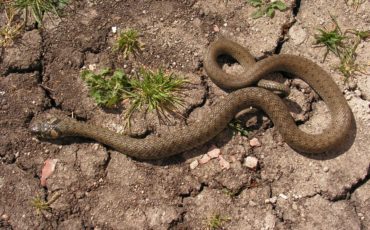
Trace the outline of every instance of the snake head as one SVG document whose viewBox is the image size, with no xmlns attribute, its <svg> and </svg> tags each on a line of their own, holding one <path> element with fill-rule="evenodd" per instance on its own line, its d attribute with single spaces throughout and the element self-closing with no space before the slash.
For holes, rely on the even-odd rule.
<svg viewBox="0 0 370 230">
<path fill-rule="evenodd" d="M 30 132 L 38 137 L 48 139 L 56 139 L 60 137 L 61 136 L 61 132 L 59 130 L 57 126 L 60 121 L 61 120 L 55 117 L 52 117 L 45 120 L 42 120 L 34 122 L 30 127 Z"/>
</svg>

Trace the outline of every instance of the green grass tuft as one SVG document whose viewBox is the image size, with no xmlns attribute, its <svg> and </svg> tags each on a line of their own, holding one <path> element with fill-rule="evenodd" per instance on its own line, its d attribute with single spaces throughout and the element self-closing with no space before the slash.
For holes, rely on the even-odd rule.
<svg viewBox="0 0 370 230">
<path fill-rule="evenodd" d="M 217 214 L 213 216 L 209 219 L 208 224 L 208 228 L 212 230 L 219 229 L 221 228 L 224 223 L 230 221 L 231 219 L 232 218 L 222 216 L 219 214 Z"/>
<path fill-rule="evenodd" d="M 127 29 L 129 30 L 120 33 L 117 39 L 116 44 L 114 48 L 114 50 L 118 51 L 122 53 L 124 58 L 127 59 L 130 54 L 136 55 L 136 54 L 142 50 L 143 46 L 143 45 L 139 40 L 140 35 L 137 30 L 131 29 Z"/>
<path fill-rule="evenodd" d="M 129 84 L 131 85 L 130 89 L 132 90 L 126 92 L 125 98 L 129 99 L 130 105 L 126 113 L 126 117 L 130 117 L 132 113 L 136 110 L 146 110 L 151 111 L 155 110 L 160 117 L 166 116 L 166 112 L 171 113 L 176 112 L 177 108 L 182 105 L 182 100 L 176 93 L 180 92 L 186 82 L 187 81 L 173 74 L 165 74 L 161 69 L 154 72 L 154 71 L 147 70 L 142 68 L 137 75 L 130 79 Z"/>
<path fill-rule="evenodd" d="M 49 203 L 45 201 L 39 196 L 35 197 L 34 197 L 31 202 L 31 205 L 36 209 L 36 213 L 39 215 L 40 214 L 44 211 L 46 211 L 50 210 L 50 208 Z"/>
<path fill-rule="evenodd" d="M 254 12 L 251 14 L 252 18 L 255 19 L 259 18 L 265 15 L 271 18 L 273 18 L 276 10 L 283 11 L 287 10 L 288 8 L 285 3 L 286 2 L 278 0 L 273 2 L 272 2 L 264 0 L 247 0 L 245 1 L 254 7 L 259 8 Z"/>
<path fill-rule="evenodd" d="M 128 101 L 128 107 L 125 114 L 125 118 L 128 124 L 129 124 L 131 116 L 133 112 L 142 110 L 147 111 L 156 111 L 160 118 L 166 117 L 166 113 L 176 113 L 178 107 L 182 105 L 182 99 L 178 96 L 186 80 L 183 79 L 173 74 L 165 74 L 162 70 L 154 71 L 147 70 L 142 68 L 137 75 L 130 77 L 124 74 L 120 69 L 113 72 L 108 69 L 106 69 L 97 74 L 93 73 L 92 71 L 86 70 L 81 73 L 82 79 L 86 82 L 90 89 L 90 96 L 93 97 L 97 104 L 103 106 L 110 108 L 115 107 L 116 105 L 124 100 Z"/>
<path fill-rule="evenodd" d="M 61 10 L 68 2 L 68 0 L 14 0 L 14 7 L 18 9 L 23 10 L 27 13 L 30 10 L 33 16 L 38 24 L 42 25 L 42 21 L 44 13 L 51 13 L 59 16 Z"/>
<path fill-rule="evenodd" d="M 364 31 L 349 29 L 343 32 L 342 31 L 337 22 L 333 16 L 331 16 L 334 26 L 333 30 L 323 29 L 318 29 L 319 33 L 315 35 L 316 43 L 317 45 L 326 47 L 326 52 L 324 55 L 323 62 L 326 58 L 328 53 L 331 52 L 340 59 L 339 71 L 343 74 L 346 80 L 358 72 L 364 73 L 364 68 L 356 62 L 356 50 L 358 46 L 362 41 L 366 41 L 370 36 L 370 30 Z"/>
<path fill-rule="evenodd" d="M 50 205 L 54 203 L 61 195 L 61 193 L 57 192 L 49 199 L 51 200 L 47 201 L 46 201 L 39 196 L 39 195 L 35 197 L 31 200 L 31 204 L 36 210 L 36 212 L 38 215 L 43 214 L 44 211 L 50 211 L 51 209 Z"/>
</svg>

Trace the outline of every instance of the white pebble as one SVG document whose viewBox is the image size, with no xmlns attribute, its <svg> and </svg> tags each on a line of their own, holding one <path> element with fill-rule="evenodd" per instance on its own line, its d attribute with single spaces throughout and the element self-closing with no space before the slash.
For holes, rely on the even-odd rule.
<svg viewBox="0 0 370 230">
<path fill-rule="evenodd" d="M 196 160 L 190 163 L 190 169 L 192 169 L 192 170 L 196 168 L 199 164 L 198 160 Z"/>
<path fill-rule="evenodd" d="M 205 155 L 203 155 L 201 159 L 199 161 L 200 164 L 204 164 L 210 161 L 211 157 L 210 159 L 210 155 L 209 157 L 206 153 Z"/>
<path fill-rule="evenodd" d="M 213 146 L 208 152 L 207 154 L 211 159 L 219 157 L 219 156 L 221 152 L 221 151 L 220 149 Z"/>
<path fill-rule="evenodd" d="M 256 169 L 258 165 L 258 159 L 252 156 L 249 156 L 245 158 L 244 161 L 244 166 L 245 166 L 250 169 Z"/>
<path fill-rule="evenodd" d="M 280 197 L 286 200 L 288 199 L 288 196 L 287 196 L 283 194 L 279 194 L 279 198 Z"/>
<path fill-rule="evenodd" d="M 249 142 L 250 146 L 253 147 L 260 147 L 261 145 L 260 141 L 256 138 L 252 138 Z"/>
<path fill-rule="evenodd" d="M 115 34 L 117 32 L 117 28 L 118 27 L 114 26 L 110 29 L 113 31 L 111 32 Z"/>
<path fill-rule="evenodd" d="M 229 169 L 230 167 L 230 163 L 227 161 L 221 156 L 219 156 L 219 162 L 222 169 Z"/>
</svg>

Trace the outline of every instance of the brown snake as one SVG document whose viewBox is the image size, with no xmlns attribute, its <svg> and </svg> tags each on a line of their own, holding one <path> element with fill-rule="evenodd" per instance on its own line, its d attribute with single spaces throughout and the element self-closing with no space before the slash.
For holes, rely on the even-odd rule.
<svg viewBox="0 0 370 230">
<path fill-rule="evenodd" d="M 220 87 L 226 89 L 237 89 L 212 106 L 210 113 L 201 120 L 172 132 L 163 133 L 159 135 L 152 135 L 142 139 L 138 139 L 119 134 L 104 128 L 86 123 L 79 122 L 71 118 L 53 118 L 49 120 L 35 122 L 30 128 L 31 132 L 45 138 L 58 138 L 62 136 L 80 136 L 93 139 L 129 156 L 140 159 L 157 159 L 175 155 L 203 144 L 210 140 L 223 130 L 234 116 L 242 109 L 252 106 L 262 109 L 270 118 L 281 134 L 287 144 L 297 151 L 309 153 L 322 153 L 333 149 L 342 144 L 348 136 L 352 123 L 353 115 L 346 101 L 338 87 L 328 74 L 316 64 L 303 57 L 285 54 L 272 56 L 256 62 L 247 49 L 234 42 L 224 39 L 220 39 L 210 45 L 204 61 L 204 67 L 209 77 Z M 287 72 L 299 77 L 309 84 L 318 94 L 326 104 L 331 114 L 331 123 L 319 134 L 309 134 L 302 131 L 297 127 L 286 106 L 279 97 L 270 91 L 259 87 L 248 87 L 254 85 L 266 75 L 278 71 Z M 232 55 L 246 70 L 238 76 L 233 76 L 224 72 L 217 62 L 217 57 L 223 54 Z"/>
</svg>

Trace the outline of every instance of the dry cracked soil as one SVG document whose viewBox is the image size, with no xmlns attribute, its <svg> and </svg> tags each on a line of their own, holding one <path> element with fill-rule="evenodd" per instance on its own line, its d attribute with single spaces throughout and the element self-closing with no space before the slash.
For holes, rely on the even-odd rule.
<svg viewBox="0 0 370 230">
<path fill-rule="evenodd" d="M 333 26 L 329 15 L 334 15 L 342 28 L 370 29 L 370 1 L 366 1 L 357 8 L 346 5 L 344 0 L 288 1 L 289 9 L 284 12 L 277 11 L 274 18 L 251 19 L 251 13 L 256 9 L 240 0 L 188 0 L 78 0 L 70 2 L 61 17 L 45 15 L 43 29 L 30 28 L 12 45 L 0 50 L 0 229 L 355 229 L 370 229 L 370 187 L 369 174 L 370 152 L 370 78 L 365 74 L 359 74 L 351 79 L 351 84 L 345 83 L 342 75 L 336 68 L 340 60 L 329 53 L 326 62 L 321 62 L 326 48 L 313 46 L 318 28 Z M 102 125 L 116 131 L 122 130 L 122 111 L 108 111 L 96 105 L 89 96 L 87 87 L 79 76 L 83 68 L 122 68 L 127 74 L 143 65 L 153 69 L 163 68 L 186 77 L 191 85 L 185 93 L 185 107 L 182 112 L 188 124 L 205 116 L 210 105 L 226 94 L 211 81 L 203 70 L 203 57 L 209 43 L 222 35 L 246 46 L 258 60 L 274 54 L 286 53 L 300 55 L 312 60 L 329 72 L 342 91 L 354 113 L 356 125 L 352 143 L 339 153 L 312 156 L 299 154 L 286 145 L 263 112 L 244 115 L 243 119 L 249 130 L 249 136 L 233 135 L 229 127 L 214 139 L 203 146 L 171 158 L 154 161 L 138 161 L 97 143 L 81 138 L 73 138 L 52 142 L 39 141 L 29 133 L 28 126 L 38 117 L 49 113 L 72 115 L 80 120 Z M 294 117 L 303 129 L 310 132 L 318 132 L 331 119 L 325 105 L 303 82 L 289 81 L 292 92 L 289 105 Z M 145 48 L 140 55 L 124 60 L 112 51 L 115 36 L 112 27 L 122 30 L 133 27 L 140 32 Z M 141 134 L 152 132 L 158 133 L 185 125 L 183 121 L 174 118 L 170 127 L 159 123 L 153 115 L 136 115 L 132 130 Z M 47 180 L 46 187 L 40 184 L 41 171 L 47 159 L 56 159 L 55 171 Z M 220 149 L 223 162 L 216 158 L 195 167 L 194 161 L 202 159 L 213 145 Z M 364 65 L 370 65 L 370 42 L 359 45 L 357 60 Z M 38 213 L 31 201 L 36 197 L 49 201 L 57 194 L 57 199 L 50 204 L 50 209 Z M 258 167 L 250 169 L 245 162 L 246 157 L 258 160 Z M 250 146 L 252 137 L 258 139 L 262 146 Z M 0 26 L 4 24 L 4 12 L 0 12 Z"/>
</svg>

